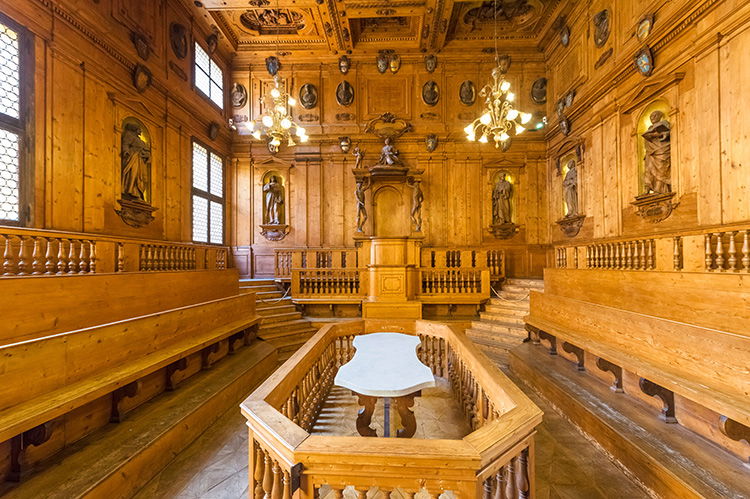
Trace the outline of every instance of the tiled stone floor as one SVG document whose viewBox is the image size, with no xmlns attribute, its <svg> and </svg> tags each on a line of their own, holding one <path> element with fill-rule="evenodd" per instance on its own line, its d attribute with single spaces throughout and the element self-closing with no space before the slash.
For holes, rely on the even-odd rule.
<svg viewBox="0 0 750 499">
<path fill-rule="evenodd" d="M 539 427 L 536 439 L 536 483 L 538 499 L 635 499 L 648 498 L 647 494 L 616 467 L 603 452 L 590 443 L 566 420 L 554 411 L 550 404 L 520 384 L 524 390 L 545 413 L 543 424 Z M 139 492 L 137 499 L 167 498 L 194 499 L 234 499 L 247 498 L 248 473 L 247 466 L 247 430 L 244 419 L 238 409 L 233 409 L 224 415 Z M 436 402 L 442 395 L 438 389 L 435 394 L 428 394 L 421 403 L 428 404 Z M 346 426 L 348 433 L 356 430 L 352 419 Z M 372 420 L 382 428 L 382 408 L 381 415 Z M 329 431 L 333 427 L 329 424 L 327 429 L 319 426 L 319 431 Z M 334 396 L 349 397 L 345 392 Z M 428 427 L 436 423 L 428 422 Z M 357 411 L 353 406 L 349 410 Z"/>
<path fill-rule="evenodd" d="M 413 409 L 416 416 L 417 428 L 414 438 L 448 439 L 460 439 L 472 431 L 454 400 L 448 379 L 438 377 L 436 387 L 422 390 L 422 396 L 416 397 Z M 322 409 L 312 433 L 326 435 L 357 436 L 356 423 L 357 414 L 360 407 L 355 396 L 348 390 L 334 385 Z M 384 403 L 379 398 L 371 424 L 379 436 L 383 436 Z M 398 424 L 398 412 L 392 408 L 391 413 L 391 435 L 394 435 Z"/>
</svg>

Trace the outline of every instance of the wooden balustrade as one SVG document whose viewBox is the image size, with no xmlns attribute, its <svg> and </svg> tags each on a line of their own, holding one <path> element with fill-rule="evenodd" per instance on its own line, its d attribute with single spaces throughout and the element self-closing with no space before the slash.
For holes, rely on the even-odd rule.
<svg viewBox="0 0 750 499">
<path fill-rule="evenodd" d="M 457 294 L 485 294 L 489 295 L 489 271 L 483 270 L 437 268 L 435 269 L 420 269 L 421 294 L 426 295 Z"/>
<path fill-rule="evenodd" d="M 275 250 L 275 278 L 290 278 L 293 269 L 349 269 L 351 270 L 359 268 L 358 257 L 358 251 L 354 248 L 284 248 Z"/>
<path fill-rule="evenodd" d="M 746 227 L 729 227 L 724 230 L 691 231 L 647 238 L 606 240 L 579 245 L 555 247 L 555 268 L 580 268 L 610 270 L 645 271 L 677 271 L 700 272 L 750 273 L 750 229 Z"/>
<path fill-rule="evenodd" d="M 492 280 L 496 280 L 505 276 L 505 255 L 503 250 L 499 249 L 479 249 L 463 248 L 455 249 L 426 247 L 421 249 L 420 266 L 424 268 L 479 269 L 477 270 L 489 269 Z"/>
<path fill-rule="evenodd" d="M 200 244 L 151 241 L 103 236 L 11 227 L 1 227 L 0 232 L 0 250 L 2 254 L 1 275 L 6 276 L 86 274 L 119 272 L 178 271 L 205 269 L 227 269 L 227 248 Z"/>
<path fill-rule="evenodd" d="M 292 294 L 295 298 L 299 298 L 321 296 L 356 296 L 360 295 L 360 274 L 359 270 L 351 270 L 337 269 L 300 270 L 292 269 Z"/>
<path fill-rule="evenodd" d="M 248 421 L 251 446 L 249 472 L 251 496 L 257 499 L 320 498 L 369 497 L 378 490 L 415 499 L 440 498 L 525 498 L 534 496 L 533 457 L 533 434 L 541 419 L 541 411 L 461 334 L 445 324 L 422 321 L 398 321 L 398 325 L 389 323 L 388 330 L 418 335 L 422 341 L 417 355 L 435 374 L 449 379 L 456 399 L 471 422 L 473 432 L 461 439 L 413 439 L 356 437 L 316 434 L 310 432 L 332 385 L 337 369 L 353 357 L 355 335 L 382 330 L 380 322 L 362 320 L 325 326 L 276 372 L 242 403 L 242 411 Z"/>
</svg>

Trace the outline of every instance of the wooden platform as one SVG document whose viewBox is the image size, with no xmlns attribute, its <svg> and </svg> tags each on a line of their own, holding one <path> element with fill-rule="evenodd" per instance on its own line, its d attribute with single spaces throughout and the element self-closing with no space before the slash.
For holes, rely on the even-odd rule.
<svg viewBox="0 0 750 499">
<path fill-rule="evenodd" d="M 668 424 L 654 416 L 654 409 L 625 394 L 615 393 L 599 381 L 578 371 L 574 363 L 548 354 L 544 346 L 527 343 L 511 350 L 510 366 L 513 372 L 560 408 L 565 415 L 592 437 L 648 487 L 663 497 L 678 497 L 743 498 L 750 497 L 750 469 L 736 457 L 680 425 Z"/>
<path fill-rule="evenodd" d="M 239 349 L 235 355 L 228 357 L 214 367 L 184 381 L 176 391 L 165 393 L 129 413 L 125 421 L 107 426 L 70 446 L 47 462 L 41 464 L 42 471 L 30 474 L 26 481 L 5 492 L 9 498 L 71 498 L 87 496 L 114 498 L 129 497 L 145 484 L 227 410 L 236 404 L 271 373 L 278 363 L 275 349 L 266 342 L 259 341 L 248 347 Z"/>
</svg>

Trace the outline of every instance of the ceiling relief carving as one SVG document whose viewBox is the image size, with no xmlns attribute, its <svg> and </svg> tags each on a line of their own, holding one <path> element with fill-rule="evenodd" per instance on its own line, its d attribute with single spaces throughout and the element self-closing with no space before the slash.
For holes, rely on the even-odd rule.
<svg viewBox="0 0 750 499">
<path fill-rule="evenodd" d="M 481 1 L 441 0 L 326 0 L 282 1 L 275 4 L 266 0 L 226 0 L 203 2 L 219 27 L 240 54 L 245 53 L 249 58 L 257 51 L 303 51 L 307 54 L 344 56 L 375 52 L 386 47 L 398 47 L 400 53 L 416 52 L 429 54 L 445 50 L 463 51 L 467 49 L 480 51 L 493 37 L 495 15 L 498 20 L 498 37 L 523 46 L 536 47 L 543 27 L 561 0 L 496 0 Z"/>
</svg>

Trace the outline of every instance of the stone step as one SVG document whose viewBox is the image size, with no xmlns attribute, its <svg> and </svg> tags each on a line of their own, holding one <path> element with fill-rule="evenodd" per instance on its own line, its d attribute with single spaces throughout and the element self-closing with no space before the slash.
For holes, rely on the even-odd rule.
<svg viewBox="0 0 750 499">
<path fill-rule="evenodd" d="M 511 324 L 515 325 L 519 327 L 523 327 L 524 323 L 523 316 L 514 316 L 503 314 L 497 314 L 489 312 L 480 312 L 480 322 L 488 322 L 502 324 Z"/>
<path fill-rule="evenodd" d="M 282 321 L 269 324 L 261 324 L 258 332 L 258 336 L 263 339 L 268 339 L 284 335 L 288 333 L 294 333 L 312 328 L 308 320 L 302 319 L 293 319 L 295 320 Z"/>
<path fill-rule="evenodd" d="M 261 326 L 266 325 L 282 322 L 286 322 L 298 319 L 302 319 L 302 314 L 294 309 L 292 311 L 270 314 L 262 314 Z"/>
<path fill-rule="evenodd" d="M 257 340 L 252 345 L 238 349 L 235 354 L 222 359 L 209 369 L 201 372 L 179 383 L 175 391 L 165 392 L 127 413 L 121 423 L 107 425 L 76 442 L 42 463 L 19 484 L 6 483 L 10 490 L 0 488 L 0 496 L 12 498 L 34 498 L 63 499 L 85 497 L 130 497 L 161 471 L 163 467 L 215 422 L 218 417 L 237 405 L 255 387 L 274 371 L 277 365 L 277 355 L 272 346 Z"/>
<path fill-rule="evenodd" d="M 278 288 L 274 285 L 270 285 L 248 286 L 240 284 L 240 290 L 247 292 L 257 292 L 255 293 L 262 292 L 279 292 Z"/>
<path fill-rule="evenodd" d="M 515 317 L 522 318 L 529 314 L 529 310 L 528 306 L 523 308 L 519 307 L 514 307 L 502 305 L 496 305 L 490 304 L 485 306 L 484 312 L 489 314 L 496 315 L 502 315 L 508 317 Z"/>
<path fill-rule="evenodd" d="M 520 301 L 516 300 L 510 300 L 499 298 L 494 297 L 490 299 L 489 305 L 496 306 L 506 307 L 512 309 L 521 310 L 527 312 L 529 309 L 529 300 L 524 300 Z"/>
<path fill-rule="evenodd" d="M 512 278 L 507 278 L 504 284 L 511 285 L 529 287 L 537 289 L 544 289 L 544 283 L 543 279 L 534 279 Z"/>
<path fill-rule="evenodd" d="M 472 321 L 471 326 L 472 329 L 477 329 L 490 332 L 506 334 L 527 337 L 527 333 L 524 328 L 512 323 L 498 322 L 491 322 L 493 323 L 478 321 Z"/>
</svg>

